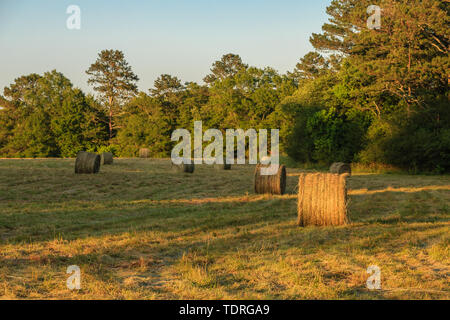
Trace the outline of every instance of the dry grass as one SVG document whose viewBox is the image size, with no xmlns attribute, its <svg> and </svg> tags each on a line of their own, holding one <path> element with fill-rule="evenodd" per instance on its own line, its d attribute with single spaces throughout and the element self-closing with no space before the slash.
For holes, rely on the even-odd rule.
<svg viewBox="0 0 450 320">
<path fill-rule="evenodd" d="M 232 171 L 217 171 L 207 166 L 197 166 L 193 175 L 173 173 L 168 160 L 118 159 L 113 166 L 104 166 L 98 175 L 77 175 L 73 173 L 74 160 L 48 160 L 0 160 L 0 298 L 20 299 L 311 299 L 450 299 L 449 288 L 450 180 L 448 176 L 369 175 L 357 174 L 349 179 L 349 213 L 352 224 L 338 227 L 316 227 L 300 228 L 296 226 L 296 192 L 299 170 L 288 169 L 287 196 L 254 195 L 253 191 L 253 166 L 233 166 Z M 370 291 L 365 288 L 367 266 L 374 264 L 381 268 L 383 291 Z M 82 270 L 81 291 L 69 291 L 66 287 L 66 267 L 77 264 Z"/>
</svg>

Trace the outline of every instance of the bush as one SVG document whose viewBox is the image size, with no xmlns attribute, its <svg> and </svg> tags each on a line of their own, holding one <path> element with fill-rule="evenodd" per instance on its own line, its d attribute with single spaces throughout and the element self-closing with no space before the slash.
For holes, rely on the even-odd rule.
<svg viewBox="0 0 450 320">
<path fill-rule="evenodd" d="M 296 117 L 294 125 L 292 131 L 288 135 L 285 142 L 286 143 L 285 150 L 290 157 L 296 161 L 304 163 L 312 162 L 313 158 L 314 142 L 311 137 L 309 132 L 307 130 L 307 124 L 309 119 L 320 109 L 312 107 L 307 107 L 305 108 L 301 108 L 301 110 Z"/>
<path fill-rule="evenodd" d="M 298 116 L 293 132 L 288 139 L 286 150 L 289 156 L 297 161 L 304 162 L 318 162 L 324 164 L 329 164 L 333 162 L 353 162 L 356 158 L 357 154 L 361 151 L 364 145 L 366 132 L 371 120 L 365 113 L 354 110 L 350 110 L 345 113 L 340 113 L 334 108 L 317 111 L 317 108 L 305 108 L 303 113 Z"/>
<path fill-rule="evenodd" d="M 437 99 L 428 102 L 429 109 L 416 109 L 412 115 L 408 117 L 406 113 L 397 112 L 393 114 L 386 116 L 385 120 L 379 119 L 373 122 L 367 133 L 367 147 L 361 152 L 359 157 L 362 163 L 366 164 L 373 163 L 383 163 L 396 166 L 412 173 L 433 173 L 440 174 L 446 172 L 450 172 L 450 114 L 448 111 L 447 101 L 444 99 Z"/>
<path fill-rule="evenodd" d="M 438 130 L 433 130 L 429 128 L 415 128 L 412 126 L 404 129 L 392 138 L 389 142 L 385 144 L 386 150 L 386 155 L 389 163 L 399 166 L 413 173 L 426 172 L 441 174 L 450 171 L 450 128 L 445 128 Z"/>
<path fill-rule="evenodd" d="M 357 161 L 364 165 L 379 164 L 387 164 L 388 160 L 386 156 L 385 146 L 392 137 L 393 126 L 389 122 L 378 119 L 373 121 L 371 125 L 368 129 L 366 133 L 366 144 L 364 149 L 359 153 L 357 157 Z"/>
<path fill-rule="evenodd" d="M 115 145 L 109 145 L 107 146 L 101 146 L 97 148 L 96 152 L 100 154 L 105 152 L 109 152 L 113 154 L 113 155 L 115 158 L 118 154 L 119 146 Z"/>
</svg>

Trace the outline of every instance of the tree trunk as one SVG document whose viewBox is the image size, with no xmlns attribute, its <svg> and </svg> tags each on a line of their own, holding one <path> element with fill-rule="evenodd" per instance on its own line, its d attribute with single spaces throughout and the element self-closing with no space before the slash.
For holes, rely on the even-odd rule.
<svg viewBox="0 0 450 320">
<path fill-rule="evenodd" d="M 111 96 L 109 99 L 109 140 L 113 139 L 112 138 L 112 107 L 113 99 Z"/>
<path fill-rule="evenodd" d="M 411 43 L 409 43 L 408 46 L 408 81 L 410 81 L 410 79 L 411 63 L 412 58 L 411 55 Z M 411 117 L 411 113 L 409 101 L 408 101 L 411 97 L 411 88 L 409 84 L 408 86 L 408 90 L 407 109 L 407 116 L 409 120 Z"/>
</svg>

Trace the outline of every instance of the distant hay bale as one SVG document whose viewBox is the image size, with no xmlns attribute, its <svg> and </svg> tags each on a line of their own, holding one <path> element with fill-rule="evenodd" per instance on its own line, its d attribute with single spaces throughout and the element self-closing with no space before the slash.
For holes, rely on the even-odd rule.
<svg viewBox="0 0 450 320">
<path fill-rule="evenodd" d="M 101 158 L 98 154 L 81 151 L 77 154 L 77 157 L 75 163 L 75 173 L 78 174 L 93 174 L 98 173 L 100 168 L 101 162 Z"/>
<path fill-rule="evenodd" d="M 181 163 L 183 164 L 177 165 L 172 163 L 172 170 L 176 172 L 189 173 L 193 173 L 195 168 L 195 166 L 193 162 L 191 164 L 187 164 Z"/>
<path fill-rule="evenodd" d="M 223 159 L 223 164 L 214 164 L 214 168 L 217 170 L 231 170 L 231 164 L 227 164 L 226 162 L 226 158 Z"/>
<path fill-rule="evenodd" d="M 267 194 L 284 195 L 286 188 L 286 169 L 284 165 L 279 166 L 277 173 L 273 175 L 261 175 L 261 169 L 269 166 L 258 164 L 256 167 L 254 177 L 254 187 L 255 193 L 260 194 Z"/>
<path fill-rule="evenodd" d="M 109 152 L 103 152 L 101 155 L 101 164 L 104 165 L 109 165 L 113 164 L 113 154 Z"/>
<path fill-rule="evenodd" d="M 313 174 L 301 174 L 299 178 L 298 209 L 298 225 L 303 227 L 311 225 L 320 226 L 331 226 L 344 225 L 350 222 L 347 216 L 347 181 L 348 173 L 342 175 L 326 173 L 317 173 Z"/>
<path fill-rule="evenodd" d="M 231 164 L 227 164 L 225 163 L 223 164 L 214 164 L 214 168 L 217 170 L 231 170 Z"/>
<path fill-rule="evenodd" d="M 348 173 L 350 176 L 351 174 L 351 165 L 346 163 L 338 162 L 337 163 L 333 163 L 330 167 L 330 173 L 337 174 L 341 174 Z"/>
<path fill-rule="evenodd" d="M 139 151 L 139 157 L 142 158 L 149 158 L 150 154 L 150 150 L 147 148 L 141 148 Z"/>
</svg>

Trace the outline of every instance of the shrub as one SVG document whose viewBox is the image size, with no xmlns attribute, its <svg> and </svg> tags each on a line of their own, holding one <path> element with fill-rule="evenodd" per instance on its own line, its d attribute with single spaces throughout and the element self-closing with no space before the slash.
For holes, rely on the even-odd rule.
<svg viewBox="0 0 450 320">
<path fill-rule="evenodd" d="M 113 144 L 111 145 L 105 146 L 101 146 L 97 148 L 96 152 L 100 154 L 104 152 L 108 152 L 112 153 L 115 158 L 118 154 L 119 146 Z"/>
</svg>

